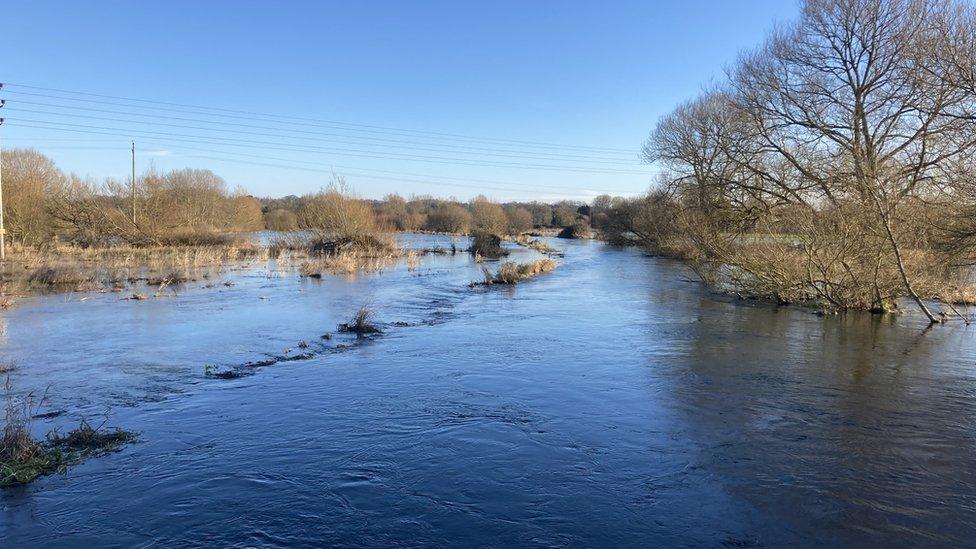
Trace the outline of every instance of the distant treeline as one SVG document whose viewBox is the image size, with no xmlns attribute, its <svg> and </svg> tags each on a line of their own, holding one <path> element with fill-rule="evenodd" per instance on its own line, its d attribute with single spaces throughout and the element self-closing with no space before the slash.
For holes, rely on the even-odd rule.
<svg viewBox="0 0 976 549">
<path fill-rule="evenodd" d="M 590 208 L 589 204 L 565 201 L 552 204 L 536 202 L 498 204 L 480 196 L 466 203 L 424 196 L 407 199 L 393 193 L 380 200 L 355 199 L 340 176 L 335 176 L 323 190 L 298 197 L 256 199 L 241 189 L 230 189 L 224 180 L 209 170 L 183 169 L 163 173 L 151 170 L 137 177 L 134 191 L 130 181 L 112 179 L 97 181 L 62 172 L 51 159 L 32 149 L 16 149 L 3 151 L 3 172 L 4 212 L 8 238 L 19 245 L 38 246 L 54 241 L 85 246 L 105 246 L 121 244 L 137 246 L 219 244 L 231 233 L 261 230 L 331 232 L 351 240 L 390 231 L 427 231 L 449 233 L 484 233 L 501 236 L 514 235 L 545 228 L 574 228 L 575 233 L 588 232 Z"/>
<path fill-rule="evenodd" d="M 482 195 L 466 203 L 449 199 L 440 199 L 429 196 L 414 196 L 405 198 L 397 194 L 390 194 L 379 200 L 365 200 L 374 211 L 380 226 L 397 231 L 425 231 L 449 233 L 468 233 L 474 231 L 483 231 L 498 235 L 519 234 L 533 229 L 570 227 L 577 223 L 585 222 L 589 215 L 589 205 L 581 202 L 564 201 L 553 204 L 541 202 L 522 202 L 494 203 Z M 261 198 L 262 208 L 268 229 L 284 231 L 300 229 L 302 213 L 316 194 L 299 197 L 293 195 L 280 198 Z"/>
<path fill-rule="evenodd" d="M 130 181 L 110 179 L 97 181 L 62 172 L 51 159 L 32 149 L 3 150 L 3 209 L 8 237 L 14 243 L 30 246 L 39 246 L 55 240 L 85 246 L 125 244 L 140 246 L 219 243 L 222 233 L 263 229 L 264 222 L 260 202 L 239 189 L 229 190 L 224 180 L 208 170 L 183 169 L 162 173 L 151 170 L 138 177 L 134 189 Z"/>
</svg>

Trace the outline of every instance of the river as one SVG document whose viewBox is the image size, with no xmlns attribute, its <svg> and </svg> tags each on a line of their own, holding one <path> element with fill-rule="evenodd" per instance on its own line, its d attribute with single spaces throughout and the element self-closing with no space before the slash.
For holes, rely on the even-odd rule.
<svg viewBox="0 0 976 549">
<path fill-rule="evenodd" d="M 960 323 L 927 329 L 915 313 L 885 318 L 862 314 L 819 317 L 807 310 L 739 301 L 710 293 L 680 264 L 591 241 L 552 241 L 567 252 L 556 271 L 514 287 L 470 288 L 482 271 L 466 254 L 430 256 L 413 272 L 402 263 L 379 273 L 312 280 L 261 266 L 226 273 L 212 289 L 193 284 L 171 296 L 130 302 L 113 293 L 34 297 L 0 314 L 0 352 L 19 367 L 10 376 L 15 392 L 48 392 L 44 410 L 66 413 L 34 424 L 39 433 L 87 418 L 139 432 L 138 442 L 22 487 L 0 491 L 0 545 L 5 547 L 140 546 L 464 545 L 469 546 L 865 546 L 974 545 L 976 531 L 976 332 Z M 385 334 L 364 342 L 320 339 L 366 303 L 374 308 Z M 205 364 L 231 369 L 270 357 L 273 363 L 234 380 L 204 376 Z M 442 236 L 405 237 L 406 245 L 446 244 Z M 301 352 L 303 340 L 313 352 L 301 360 L 278 360 Z M 533 254 L 519 248 L 512 258 L 525 260 Z"/>
</svg>

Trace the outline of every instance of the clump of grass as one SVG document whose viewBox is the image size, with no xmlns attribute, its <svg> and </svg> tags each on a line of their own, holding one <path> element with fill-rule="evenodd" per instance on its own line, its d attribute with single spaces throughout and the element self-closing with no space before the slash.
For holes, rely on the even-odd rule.
<svg viewBox="0 0 976 549">
<path fill-rule="evenodd" d="M 563 257 L 564 253 L 556 248 L 553 247 L 539 239 L 532 239 L 525 235 L 521 235 L 516 239 L 516 243 L 534 250 L 546 255 Z"/>
<path fill-rule="evenodd" d="M 976 288 L 965 286 L 960 286 L 947 289 L 939 296 L 941 301 L 949 304 L 969 306 L 976 305 Z"/>
<path fill-rule="evenodd" d="M 116 450 L 122 445 L 135 439 L 135 434 L 117 429 L 109 430 L 93 427 L 83 419 L 79 427 L 64 434 L 53 432 L 43 441 L 34 438 L 31 431 L 33 417 L 45 417 L 36 411 L 45 398 L 36 398 L 32 392 L 21 399 L 14 398 L 8 375 L 4 386 L 6 395 L 3 435 L 0 441 L 0 487 L 25 484 L 43 475 L 55 472 L 63 472 L 69 466 L 92 456 L 101 455 Z"/>
<path fill-rule="evenodd" d="M 182 284 L 191 280 L 187 274 L 176 270 L 173 270 L 164 274 L 149 277 L 146 281 L 147 286 L 156 286 L 163 287 Z"/>
<path fill-rule="evenodd" d="M 507 262 L 503 264 L 496 273 L 492 274 L 487 268 L 482 268 L 485 275 L 484 285 L 503 284 L 513 285 L 523 281 L 529 280 L 545 273 L 553 271 L 557 266 L 557 262 L 551 259 L 541 259 L 535 261 L 524 263 Z"/>
<path fill-rule="evenodd" d="M 375 272 L 381 270 L 396 258 L 398 254 L 382 255 L 377 255 L 372 252 L 363 252 L 352 250 L 339 253 L 316 256 L 311 260 L 302 262 L 299 266 L 299 273 L 301 277 L 316 278 L 321 278 L 325 272 L 338 275 L 353 275 L 361 272 Z"/>
<path fill-rule="evenodd" d="M 6 374 L 15 370 L 16 370 L 16 365 L 12 362 L 4 362 L 0 364 L 0 374 Z"/>
<path fill-rule="evenodd" d="M 32 392 L 18 402 L 13 396 L 9 374 L 5 382 L 6 403 L 5 407 L 3 437 L 0 441 L 0 486 L 4 486 L 28 482 L 55 466 L 60 457 L 45 448 L 43 444 L 31 436 L 31 420 L 39 405 L 39 400 L 35 400 Z"/>
<path fill-rule="evenodd" d="M 27 279 L 28 284 L 35 286 L 46 287 L 67 287 L 78 288 L 92 283 L 93 276 L 87 275 L 78 269 L 62 266 L 42 266 L 32 271 Z"/>
<path fill-rule="evenodd" d="M 300 264 L 298 269 L 300 277 L 315 278 L 322 278 L 322 272 L 318 265 L 312 262 L 307 261 Z"/>
<path fill-rule="evenodd" d="M 353 333 L 361 336 L 371 334 L 381 333 L 381 330 L 372 323 L 374 313 L 368 306 L 364 305 L 359 309 L 350 322 L 339 324 L 337 328 L 338 332 Z"/>
<path fill-rule="evenodd" d="M 93 427 L 83 418 L 79 426 L 63 435 L 56 433 L 49 435 L 47 442 L 49 446 L 59 451 L 64 455 L 73 456 L 75 458 L 102 455 L 116 450 L 124 444 L 135 440 L 135 434 L 121 429 L 103 429 L 104 423 L 98 427 Z"/>
<path fill-rule="evenodd" d="M 409 250 L 406 254 L 406 263 L 408 271 L 414 271 L 419 268 L 420 264 L 419 254 L 414 250 Z"/>
</svg>

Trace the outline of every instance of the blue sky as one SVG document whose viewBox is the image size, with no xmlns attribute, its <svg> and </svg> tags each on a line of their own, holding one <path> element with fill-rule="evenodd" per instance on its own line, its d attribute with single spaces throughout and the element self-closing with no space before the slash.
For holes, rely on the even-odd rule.
<svg viewBox="0 0 976 549">
<path fill-rule="evenodd" d="M 0 95 L 9 101 L 3 111 L 9 123 L 0 129 L 3 146 L 33 146 L 52 156 L 63 169 L 91 177 L 124 176 L 129 170 L 128 140 L 136 140 L 139 168 L 207 167 L 258 196 L 278 196 L 311 192 L 327 183 L 331 170 L 343 175 L 359 195 L 376 198 L 390 192 L 469 198 L 481 192 L 495 199 L 587 199 L 603 192 L 627 195 L 642 192 L 652 184 L 654 168 L 639 164 L 638 150 L 659 117 L 722 76 L 723 69 L 741 51 L 758 45 L 773 24 L 794 19 L 799 7 L 793 0 L 744 0 L 735 2 L 685 1 L 302 2 L 188 1 L 91 2 L 0 1 L 3 24 L 0 82 L 10 83 Z M 178 104 L 132 102 L 118 97 Z"/>
</svg>

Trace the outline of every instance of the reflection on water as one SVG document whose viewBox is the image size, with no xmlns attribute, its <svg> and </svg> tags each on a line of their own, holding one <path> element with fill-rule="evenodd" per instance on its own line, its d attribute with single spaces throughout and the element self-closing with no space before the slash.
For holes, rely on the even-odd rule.
<svg viewBox="0 0 976 549">
<path fill-rule="evenodd" d="M 286 546 L 321 542 L 383 546 L 399 543 L 497 545 L 967 545 L 976 535 L 976 339 L 961 323 L 929 330 L 913 315 L 888 320 L 861 314 L 822 318 L 801 310 L 735 302 L 708 294 L 677 264 L 590 242 L 554 242 L 569 249 L 556 272 L 515 288 L 471 289 L 465 283 L 480 278 L 480 268 L 466 255 L 429 257 L 417 272 L 399 268 L 350 280 L 329 277 L 317 282 L 259 269 L 231 274 L 235 286 L 185 290 L 176 297 L 129 303 L 111 295 L 45 297 L 3 314 L 8 334 L 1 351 L 20 365 L 13 380 L 19 391 L 49 386 L 50 407 L 71 412 L 53 423 L 110 411 L 113 423 L 141 432 L 142 442 L 26 487 L 0 493 L 0 534 L 9 546 L 82 545 L 92 542 Z M 392 326 L 383 337 L 350 351 L 279 364 L 237 381 L 205 379 L 203 364 L 239 364 L 284 351 L 333 329 L 366 301 Z M 418 248 L 451 242 L 418 235 Z"/>
</svg>

